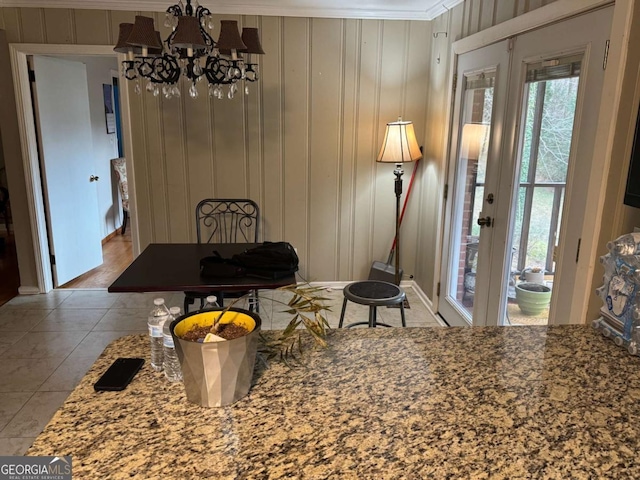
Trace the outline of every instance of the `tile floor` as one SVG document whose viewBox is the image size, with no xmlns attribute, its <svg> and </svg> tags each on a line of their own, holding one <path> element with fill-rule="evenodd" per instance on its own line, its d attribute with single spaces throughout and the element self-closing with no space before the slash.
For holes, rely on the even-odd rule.
<svg viewBox="0 0 640 480">
<path fill-rule="evenodd" d="M 0 308 L 0 404 L 0 455 L 20 455 L 24 453 L 107 345 L 116 338 L 130 334 L 147 333 L 147 315 L 155 297 L 162 296 L 169 306 L 183 305 L 183 295 L 179 293 L 157 294 L 109 293 L 105 290 L 56 290 L 48 294 L 16 297 Z M 288 299 L 284 292 L 262 291 L 260 295 L 260 306 L 264 329 L 283 329 L 289 321 L 288 315 L 280 312 L 285 308 L 277 301 Z M 411 288 L 406 288 L 407 296 L 411 308 L 406 311 L 407 327 L 443 326 L 421 301 Z M 326 315 L 331 327 L 337 327 L 343 298 L 342 289 L 328 289 L 326 293 L 331 310 Z M 369 308 L 349 302 L 345 318 L 345 324 L 367 319 Z M 379 308 L 379 321 L 400 326 L 399 310 L 394 308 Z"/>
</svg>

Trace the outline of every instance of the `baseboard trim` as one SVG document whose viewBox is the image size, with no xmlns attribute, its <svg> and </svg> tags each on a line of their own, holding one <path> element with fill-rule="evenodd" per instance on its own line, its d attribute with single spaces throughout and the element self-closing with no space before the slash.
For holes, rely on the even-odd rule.
<svg viewBox="0 0 640 480">
<path fill-rule="evenodd" d="M 402 281 L 400 285 L 403 288 L 412 288 L 414 292 L 433 318 L 437 321 L 440 326 L 449 327 L 432 309 L 432 302 L 426 294 L 414 280 L 408 280 L 406 281 Z M 310 285 L 332 289 L 341 290 L 347 285 L 354 282 L 350 281 L 329 281 L 325 282 L 310 282 Z"/>
<path fill-rule="evenodd" d="M 325 281 L 323 282 L 309 282 L 310 285 L 315 286 L 325 287 L 335 289 L 342 289 L 349 284 L 355 281 Z M 401 281 L 400 286 L 404 288 L 414 288 L 415 283 L 413 280 Z M 305 283 L 304 281 L 299 283 Z"/>
<path fill-rule="evenodd" d="M 442 318 L 438 314 L 433 311 L 433 304 L 431 300 L 415 281 L 412 281 L 412 287 L 415 293 L 425 306 L 429 312 L 441 326 L 448 327 L 449 325 L 444 322 Z"/>
<path fill-rule="evenodd" d="M 430 311 L 432 314 L 432 302 L 426 294 L 415 281 L 411 281 L 412 285 L 411 286 L 416 294 L 420 299 L 422 302 Z"/>
<path fill-rule="evenodd" d="M 18 293 L 21 295 L 36 295 L 41 293 L 39 288 L 34 286 L 20 286 L 18 289 Z"/>
<path fill-rule="evenodd" d="M 105 237 L 105 238 L 102 239 L 102 245 L 104 245 L 116 236 L 118 235 L 118 229 L 116 229 Z"/>
</svg>

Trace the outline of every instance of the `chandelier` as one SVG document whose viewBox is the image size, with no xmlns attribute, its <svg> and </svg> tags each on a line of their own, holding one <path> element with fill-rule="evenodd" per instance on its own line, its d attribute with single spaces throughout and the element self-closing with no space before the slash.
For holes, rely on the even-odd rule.
<svg viewBox="0 0 640 480">
<path fill-rule="evenodd" d="M 227 98 L 232 99 L 238 90 L 238 84 L 243 85 L 245 94 L 249 94 L 249 83 L 258 81 L 258 64 L 250 62 L 252 54 L 264 54 L 261 45 L 257 28 L 244 27 L 240 35 L 237 21 L 221 20 L 220 34 L 217 43 L 208 32 L 214 28 L 211 11 L 196 2 L 193 7 L 190 0 L 186 0 L 186 5 L 181 1 L 166 10 L 165 27 L 172 28 L 172 32 L 163 43 L 159 32 L 155 30 L 153 17 L 135 16 L 135 24 L 123 23 L 119 25 L 119 36 L 114 51 L 126 54 L 128 58 L 122 62 L 122 74 L 127 80 L 135 82 L 134 91 L 139 94 L 143 88 L 157 97 L 161 91 L 165 98 L 179 97 L 181 93 L 177 85 L 181 76 L 190 81 L 189 94 L 192 98 L 198 97 L 197 83 L 207 79 L 209 96 L 220 99 L 225 96 L 223 89 L 227 89 Z"/>
</svg>

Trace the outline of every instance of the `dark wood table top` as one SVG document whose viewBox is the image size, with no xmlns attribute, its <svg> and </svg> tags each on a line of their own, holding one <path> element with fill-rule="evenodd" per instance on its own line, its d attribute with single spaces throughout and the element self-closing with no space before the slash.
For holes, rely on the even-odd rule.
<svg viewBox="0 0 640 480">
<path fill-rule="evenodd" d="M 179 291 L 208 292 L 215 290 L 231 292 L 258 289 L 272 289 L 296 283 L 295 275 L 291 275 L 275 280 L 247 277 L 226 278 L 200 277 L 199 264 L 201 258 L 212 255 L 214 251 L 218 251 L 223 258 L 228 258 L 260 244 L 241 243 L 231 244 L 150 244 L 114 282 L 108 289 L 109 292 L 140 292 Z"/>
</svg>

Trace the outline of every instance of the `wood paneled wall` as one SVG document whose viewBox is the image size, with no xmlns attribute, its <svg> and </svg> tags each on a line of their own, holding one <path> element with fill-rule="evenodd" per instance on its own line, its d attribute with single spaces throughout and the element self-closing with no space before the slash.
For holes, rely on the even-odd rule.
<svg viewBox="0 0 640 480">
<path fill-rule="evenodd" d="M 399 115 L 414 122 L 419 142 L 423 140 L 427 103 L 431 23 L 419 21 L 389 21 L 246 16 L 238 17 L 216 16 L 216 20 L 235 17 L 242 25 L 259 26 L 266 54 L 261 60 L 261 81 L 249 86 L 251 94 L 223 100 L 208 99 L 205 84 L 199 85 L 200 99 L 189 99 L 186 83 L 181 84 L 182 98 L 168 100 L 148 94 L 131 95 L 135 179 L 141 246 L 154 242 L 195 242 L 194 205 L 204 197 L 248 197 L 257 201 L 262 208 L 264 240 L 287 240 L 297 247 L 302 261 L 301 273 L 310 280 L 348 280 L 366 277 L 371 261 L 387 258 L 394 232 L 393 165 L 375 164 L 386 122 L 396 120 Z M 2 19 L 10 42 L 102 44 L 114 44 L 119 22 L 132 21 L 136 12 L 56 9 L 2 8 Z M 415 269 L 417 208 L 405 218 L 402 264 L 409 275 Z M 164 39 L 163 13 L 140 12 L 154 17 Z M 412 171 L 407 167 L 406 183 Z"/>
<path fill-rule="evenodd" d="M 545 0 L 468 0 L 431 22 L 358 20 L 248 16 L 234 17 L 246 26 L 259 26 L 266 54 L 261 60 L 262 81 L 250 86 L 250 95 L 222 101 L 188 98 L 186 86 L 182 85 L 183 98 L 170 100 L 131 94 L 134 137 L 133 150 L 141 243 L 195 241 L 193 206 L 204 196 L 252 197 L 261 205 L 264 222 L 263 239 L 288 240 L 299 248 L 303 275 L 310 280 L 352 280 L 366 277 L 372 260 L 386 260 L 393 236 L 394 205 L 392 166 L 374 163 L 386 123 L 399 115 L 414 122 L 419 142 L 425 146 L 425 159 L 420 162 L 416 182 L 402 228 L 401 264 L 430 297 L 435 292 L 444 174 L 451 42 L 541 6 Z M 7 30 L 8 42 L 35 43 L 115 44 L 119 22 L 132 21 L 136 13 L 154 16 L 164 37 L 163 13 L 0 7 L 0 28 Z M 405 167 L 405 193 L 413 165 Z M 200 84 L 202 98 L 207 92 Z"/>
</svg>

